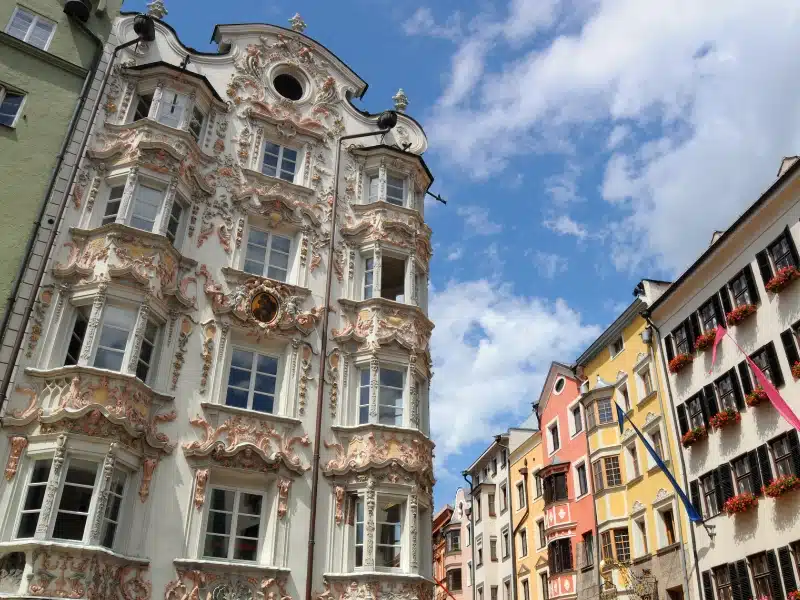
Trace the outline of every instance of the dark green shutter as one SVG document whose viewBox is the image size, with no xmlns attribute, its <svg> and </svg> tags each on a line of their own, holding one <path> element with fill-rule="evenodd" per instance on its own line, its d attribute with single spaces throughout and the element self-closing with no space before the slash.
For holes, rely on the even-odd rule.
<svg viewBox="0 0 800 600">
<path fill-rule="evenodd" d="M 664 339 L 664 346 L 666 351 L 667 357 L 668 362 L 672 360 L 675 355 L 673 343 L 673 338 L 672 334 L 668 334 Z"/>
<path fill-rule="evenodd" d="M 780 574 L 778 568 L 778 563 L 774 550 L 767 550 L 765 554 L 766 554 L 767 563 L 769 570 L 770 585 L 772 592 L 772 598 L 784 598 Z"/>
<path fill-rule="evenodd" d="M 778 548 L 778 560 L 782 575 L 783 582 L 787 596 L 790 592 L 798 589 L 793 569 L 791 552 L 789 546 Z"/>
<path fill-rule="evenodd" d="M 788 438 L 790 453 L 792 457 L 792 461 L 795 475 L 800 477 L 800 437 L 797 430 L 794 429 L 787 433 Z"/>
<path fill-rule="evenodd" d="M 766 347 L 767 357 L 769 362 L 773 377 L 772 377 L 775 387 L 782 387 L 784 384 L 784 380 L 778 359 L 776 350 L 773 342 L 769 342 Z"/>
<path fill-rule="evenodd" d="M 726 316 L 733 308 L 732 300 L 731 297 L 731 293 L 729 289 L 729 285 L 725 284 L 719 291 L 719 296 L 722 302 L 722 307 Z M 724 324 L 727 322 L 723 319 L 722 323 Z"/>
<path fill-rule="evenodd" d="M 753 274 L 752 265 L 748 264 L 744 271 L 750 293 L 751 300 L 753 304 L 760 304 L 760 296 L 756 282 Z"/>
<path fill-rule="evenodd" d="M 686 319 L 682 325 L 687 335 L 688 345 L 688 352 L 689 354 L 693 353 L 696 339 L 700 334 L 700 327 L 699 320 L 697 313 L 693 313 L 690 317 Z"/>
<path fill-rule="evenodd" d="M 788 245 L 794 262 L 794 266 L 796 267 L 800 266 L 800 259 L 792 234 L 787 224 L 785 230 L 785 234 Z"/>
<path fill-rule="evenodd" d="M 678 419 L 681 437 L 687 433 L 689 429 L 687 413 L 685 404 L 680 404 L 677 408 Z"/>
<path fill-rule="evenodd" d="M 737 580 L 740 596 L 744 600 L 748 600 L 753 598 L 753 594 L 749 579 L 747 563 L 744 559 L 736 562 Z"/>
<path fill-rule="evenodd" d="M 718 513 L 714 514 L 718 514 L 721 510 L 725 500 L 723 493 L 722 486 L 722 468 L 720 467 L 711 472 L 717 503 Z"/>
<path fill-rule="evenodd" d="M 753 389 L 749 366 L 746 360 L 738 364 L 738 369 L 741 381 L 743 394 L 748 395 Z"/>
<path fill-rule="evenodd" d="M 705 385 L 702 391 L 703 398 L 702 398 L 704 406 L 706 410 L 706 416 L 705 420 L 707 426 L 709 418 L 719 412 L 719 407 L 717 401 L 714 384 Z"/>
<path fill-rule="evenodd" d="M 691 501 L 698 514 L 703 515 L 703 506 L 702 504 L 698 480 L 694 480 L 689 483 Z"/>
<path fill-rule="evenodd" d="M 731 381 L 736 405 L 739 411 L 743 410 L 745 406 L 744 397 L 740 386 L 738 377 L 735 368 L 733 368 L 727 373 Z"/>
<path fill-rule="evenodd" d="M 772 267 L 766 249 L 756 254 L 756 258 L 762 280 L 765 286 L 771 279 L 773 275 Z"/>
<path fill-rule="evenodd" d="M 710 571 L 704 571 L 702 574 L 702 580 L 705 600 L 715 600 L 713 591 L 712 580 Z"/>
<path fill-rule="evenodd" d="M 796 362 L 800 361 L 800 353 L 798 353 L 794 332 L 792 328 L 790 328 L 781 333 L 781 339 L 790 368 L 793 367 Z"/>
<path fill-rule="evenodd" d="M 725 315 L 719 294 L 715 294 L 713 297 L 713 304 L 717 322 L 718 325 L 726 325 Z"/>
<path fill-rule="evenodd" d="M 762 483 L 760 473 L 758 453 L 754 450 L 747 453 L 747 457 L 750 473 L 751 485 L 754 491 L 754 495 L 759 496 L 761 495 L 761 491 Z"/>
<path fill-rule="evenodd" d="M 729 464 L 723 464 L 716 470 L 719 474 L 722 501 L 720 504 L 720 510 L 725 502 L 735 495 L 731 468 Z"/>
<path fill-rule="evenodd" d="M 757 447 L 757 452 L 759 461 L 760 473 L 763 485 L 768 485 L 772 480 L 772 470 L 769 456 L 769 452 L 766 444 Z"/>
<path fill-rule="evenodd" d="M 737 569 L 735 563 L 730 563 L 727 565 L 729 576 L 729 580 L 731 583 L 731 588 L 732 596 L 733 600 L 749 600 L 749 596 L 746 598 L 742 598 L 741 590 L 739 586 Z"/>
</svg>

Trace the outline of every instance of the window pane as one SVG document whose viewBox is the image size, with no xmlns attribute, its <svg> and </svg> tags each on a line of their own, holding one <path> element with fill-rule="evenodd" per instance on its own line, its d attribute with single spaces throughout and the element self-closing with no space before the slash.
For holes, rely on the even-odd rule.
<svg viewBox="0 0 800 600">
<path fill-rule="evenodd" d="M 230 532 L 232 520 L 232 514 L 210 511 L 209 512 L 207 527 L 207 531 L 212 533 L 227 534 Z"/>
<path fill-rule="evenodd" d="M 220 558 L 227 558 L 229 540 L 229 536 L 220 536 L 207 534 L 205 540 L 203 555 L 207 557 Z"/>
<path fill-rule="evenodd" d="M 8 29 L 8 33 L 14 37 L 24 40 L 33 21 L 33 17 L 34 16 L 18 8 Z"/>
<path fill-rule="evenodd" d="M 250 371 L 236 368 L 232 366 L 229 373 L 228 385 L 246 389 L 249 387 L 250 375 Z"/>
<path fill-rule="evenodd" d="M 381 368 L 380 371 L 380 386 L 389 386 L 399 388 L 403 387 L 403 371 L 390 370 Z"/>
<path fill-rule="evenodd" d="M 249 370 L 252 369 L 253 357 L 253 353 L 244 350 L 234 349 L 232 353 L 231 365 Z"/>
<path fill-rule="evenodd" d="M 25 96 L 11 92 L 7 92 L 0 106 L 0 123 L 7 126 L 12 126 L 16 118 L 24 97 Z"/>
<path fill-rule="evenodd" d="M 265 412 L 269 413 L 273 412 L 274 408 L 274 396 L 265 395 L 256 393 L 253 398 L 253 404 L 252 409 L 261 412 Z"/>
<path fill-rule="evenodd" d="M 28 42 L 38 48 L 43 49 L 47 46 L 53 27 L 51 24 L 38 20 L 32 31 Z"/>
<path fill-rule="evenodd" d="M 139 186 L 134 200 L 130 226 L 147 231 L 152 231 L 164 196 L 163 191 L 145 186 Z"/>
<path fill-rule="evenodd" d="M 234 388 L 228 388 L 226 396 L 226 405 L 241 408 L 247 408 L 248 400 L 248 393 L 244 390 L 238 390 Z"/>
<path fill-rule="evenodd" d="M 56 519 L 53 531 L 53 537 L 57 539 L 70 540 L 82 540 L 87 518 L 87 514 L 76 514 L 59 512 Z"/>
<path fill-rule="evenodd" d="M 275 374 L 277 373 L 278 359 L 274 357 L 262 355 L 259 355 L 257 362 L 257 371 L 261 373 Z"/>
<path fill-rule="evenodd" d="M 223 490 L 214 488 L 212 491 L 210 506 L 210 510 L 233 512 L 235 493 L 229 490 Z"/>
<path fill-rule="evenodd" d="M 276 380 L 274 376 L 257 374 L 255 382 L 255 387 L 254 391 L 270 395 L 274 394 L 275 390 L 275 384 Z"/>
</svg>

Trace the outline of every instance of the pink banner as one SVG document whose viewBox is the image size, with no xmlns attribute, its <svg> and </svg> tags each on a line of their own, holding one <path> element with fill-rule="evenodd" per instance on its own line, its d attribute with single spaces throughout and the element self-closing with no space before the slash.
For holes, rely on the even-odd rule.
<svg viewBox="0 0 800 600">
<path fill-rule="evenodd" d="M 713 343 L 712 354 L 712 360 L 710 369 L 708 374 L 711 374 L 716 360 L 717 352 L 717 347 L 721 341 L 723 336 L 727 333 L 725 329 L 722 325 L 718 324 L 716 329 L 716 333 L 715 338 Z"/>
<path fill-rule="evenodd" d="M 772 404 L 781 416 L 785 419 L 800 432 L 800 419 L 792 410 L 769 379 L 764 374 L 761 370 L 746 354 L 731 336 L 728 333 L 728 336 L 744 355 L 760 386 L 765 392 Z"/>
</svg>

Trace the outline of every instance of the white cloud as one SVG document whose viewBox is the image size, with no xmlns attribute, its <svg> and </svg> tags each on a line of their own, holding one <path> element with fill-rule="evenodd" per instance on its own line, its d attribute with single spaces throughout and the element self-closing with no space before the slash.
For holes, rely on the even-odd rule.
<svg viewBox="0 0 800 600">
<path fill-rule="evenodd" d="M 545 181 L 545 188 L 555 205 L 560 206 L 584 200 L 578 195 L 578 179 L 581 174 L 581 168 L 574 162 L 568 162 L 563 172 L 549 177 Z"/>
<path fill-rule="evenodd" d="M 489 212 L 487 208 L 474 205 L 459 206 L 456 211 L 458 215 L 464 219 L 465 226 L 471 234 L 478 235 L 492 235 L 502 232 L 502 226 L 490 219 Z"/>
<path fill-rule="evenodd" d="M 560 215 L 558 217 L 544 221 L 543 225 L 547 228 L 561 235 L 573 236 L 581 240 L 586 239 L 589 235 L 587 228 L 583 225 L 578 223 L 567 215 Z"/>
<path fill-rule="evenodd" d="M 458 453 L 471 443 L 490 440 L 492 435 L 506 430 L 511 423 L 522 420 L 531 411 L 531 403 L 538 395 L 551 362 L 555 360 L 570 361 L 601 332 L 600 327 L 582 324 L 580 315 L 560 299 L 554 302 L 515 295 L 510 287 L 483 279 L 464 282 L 451 282 L 443 290 L 432 293 L 429 316 L 436 324 L 433 334 L 432 349 L 435 375 L 431 384 L 431 424 L 438 464 L 444 464 L 448 457 Z"/>
<path fill-rule="evenodd" d="M 432 37 L 438 37 L 456 41 L 461 35 L 461 16 L 459 12 L 453 13 L 444 24 L 440 24 L 436 23 L 431 9 L 427 7 L 419 7 L 410 18 L 403 23 L 403 30 L 408 35 L 422 35 Z"/>
<path fill-rule="evenodd" d="M 607 149 L 612 150 L 616 148 L 631 134 L 630 127 L 624 125 L 616 125 L 609 135 L 607 143 Z"/>
<path fill-rule="evenodd" d="M 558 274 L 566 271 L 568 267 L 568 259 L 557 254 L 538 251 L 533 255 L 533 261 L 541 275 L 546 278 L 552 279 Z"/>
<path fill-rule="evenodd" d="M 447 258 L 446 256 L 447 261 L 455 261 L 461 259 L 464 253 L 464 249 L 463 246 L 457 244 L 450 247 L 448 251 Z"/>
<path fill-rule="evenodd" d="M 637 135 L 615 129 L 607 140 L 589 149 L 593 158 L 612 148 L 618 152 L 607 165 L 602 198 L 620 210 L 608 240 L 619 258 L 618 265 L 632 268 L 642 259 L 654 259 L 657 266 L 673 272 L 689 263 L 703 249 L 712 230 L 725 227 L 770 184 L 782 156 L 796 153 L 800 143 L 800 79 L 786 75 L 800 71 L 800 55 L 795 51 L 800 5 L 796 0 L 676 0 L 664 3 L 635 0 L 588 0 L 557 4 L 509 0 L 508 10 L 485 23 L 478 44 L 472 35 L 461 39 L 453 54 L 458 74 L 443 93 L 426 126 L 434 150 L 478 179 L 504 170 L 512 158 L 579 147 L 588 137 L 624 121 Z M 515 34 L 518 25 L 527 35 Z"/>
</svg>

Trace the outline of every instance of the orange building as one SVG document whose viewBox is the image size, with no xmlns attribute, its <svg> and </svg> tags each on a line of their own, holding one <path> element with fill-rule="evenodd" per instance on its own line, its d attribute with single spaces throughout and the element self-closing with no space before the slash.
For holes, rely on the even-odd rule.
<svg viewBox="0 0 800 600">
<path fill-rule="evenodd" d="M 453 507 L 446 505 L 442 509 L 435 514 L 433 518 L 432 530 L 433 552 L 433 575 L 436 580 L 445 583 L 447 572 L 445 561 L 448 547 L 447 532 L 447 527 L 450 522 L 454 512 Z M 446 595 L 440 587 L 436 587 L 436 596 L 437 599 Z"/>
<path fill-rule="evenodd" d="M 594 502 L 590 485 L 590 469 L 583 411 L 580 401 L 580 382 L 570 367 L 554 362 L 551 366 L 536 408 L 542 434 L 542 467 L 533 473 L 535 497 L 544 496 L 544 511 L 538 529 L 544 534 L 548 557 L 547 572 L 548 589 L 545 597 L 549 600 L 565 600 L 598 597 L 598 577 L 595 535 L 596 525 Z M 544 569 L 540 569 L 539 576 L 544 576 Z"/>
</svg>

